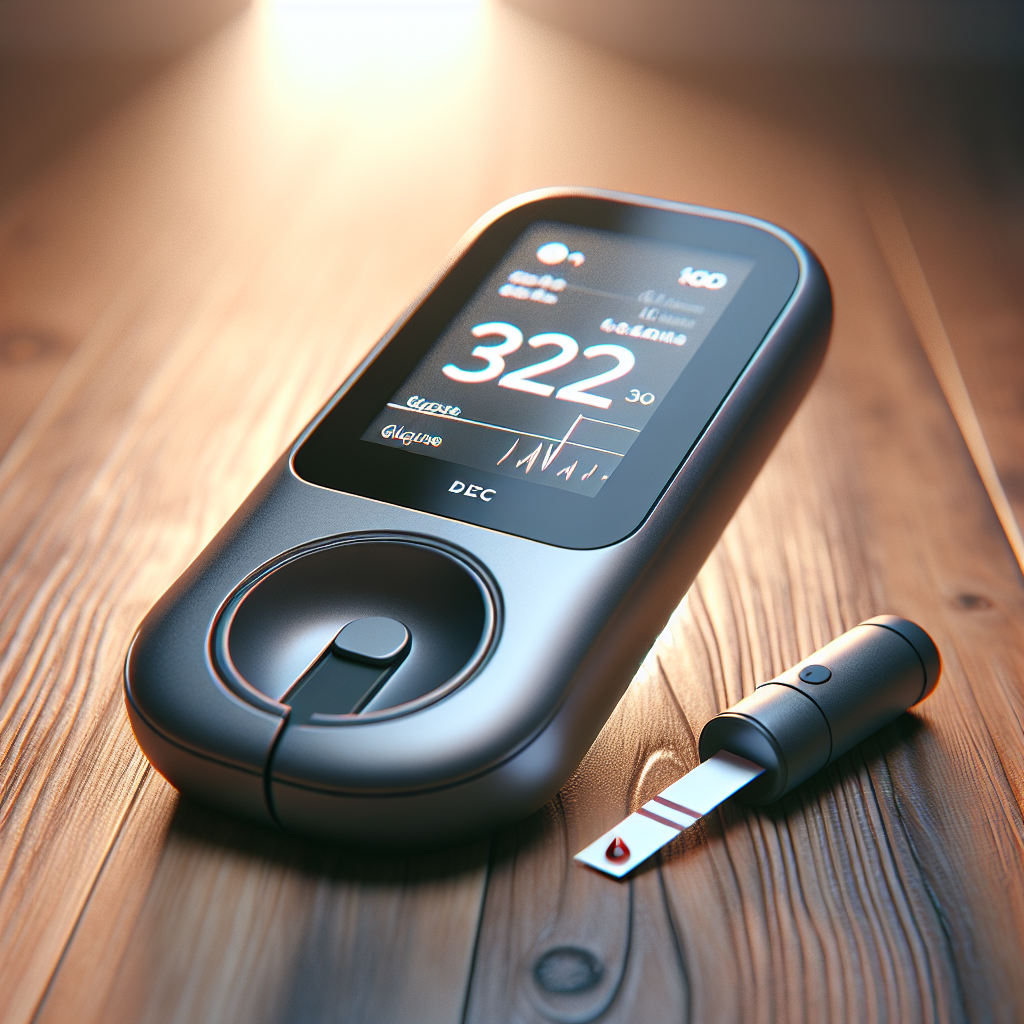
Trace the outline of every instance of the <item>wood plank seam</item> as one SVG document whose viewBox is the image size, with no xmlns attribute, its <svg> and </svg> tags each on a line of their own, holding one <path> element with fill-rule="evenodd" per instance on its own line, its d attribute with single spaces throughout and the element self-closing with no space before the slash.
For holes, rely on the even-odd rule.
<svg viewBox="0 0 1024 1024">
<path fill-rule="evenodd" d="M 869 761 L 870 748 L 877 748 L 881 745 L 876 741 L 863 745 L 857 753 L 867 780 L 871 804 L 880 825 L 875 835 L 884 841 L 889 857 L 880 860 L 885 867 L 885 882 L 895 906 L 898 892 L 909 893 L 910 887 L 901 875 L 899 857 L 884 810 L 887 803 L 892 802 L 893 782 L 884 750 L 881 757 L 875 761 L 875 770 L 882 778 L 883 785 L 879 787 Z M 921 987 L 928 995 L 930 1005 L 921 1009 L 931 1011 L 924 1016 L 937 1020 L 944 1018 L 930 959 L 927 954 L 927 940 L 920 923 L 913 913 L 900 914 L 900 922 L 906 932 L 908 945 L 913 944 L 915 965 L 927 983 Z M 924 876 L 912 844 L 906 836 L 918 874 L 914 881 L 919 884 Z M 952 976 L 955 988 L 959 992 L 962 986 L 959 972 L 954 965 Z M 908 907 L 910 903 L 902 903 L 901 907 Z"/>
<path fill-rule="evenodd" d="M 459 1020 L 460 1024 L 468 1024 L 470 1003 L 470 995 L 472 987 L 473 969 L 477 961 L 483 929 L 484 915 L 488 893 L 493 876 L 495 849 L 493 834 L 487 837 L 487 851 L 485 875 L 481 889 L 474 938 L 469 960 L 470 967 L 465 986 L 462 999 L 462 1004 Z"/>
<path fill-rule="evenodd" d="M 669 934 L 672 940 L 679 972 L 681 976 L 683 997 L 683 1011 L 682 1021 L 687 1023 L 693 1020 L 692 980 L 689 973 L 679 930 L 673 914 L 672 904 L 667 891 L 661 850 L 657 856 L 656 872 L 660 897 L 665 910 Z"/>
<path fill-rule="evenodd" d="M 1000 478 L 945 327 L 904 219 L 889 184 L 880 168 L 866 163 L 860 173 L 860 191 L 874 236 L 917 335 L 923 347 L 981 478 L 1020 569 L 1024 575 L 1024 537 Z"/>
<path fill-rule="evenodd" d="M 154 770 L 147 764 L 141 774 L 131 800 L 126 803 L 116 828 L 110 831 L 110 839 L 103 856 L 99 861 L 91 882 L 76 915 L 74 923 L 69 931 L 61 952 L 55 963 L 49 979 L 29 1019 L 32 1023 L 38 1019 L 63 964 L 69 948 L 73 943 L 97 885 L 121 837 L 124 825 L 139 801 L 140 795 L 145 789 L 145 784 Z"/>
<path fill-rule="evenodd" d="M 963 982 L 953 954 L 953 937 L 940 902 L 928 876 L 926 866 L 918 851 L 911 832 L 904 819 L 888 756 L 884 752 L 880 761 L 887 779 L 889 788 L 885 799 L 879 799 L 879 811 L 884 814 L 884 809 L 890 806 L 895 817 L 895 825 L 899 830 L 916 868 L 919 881 L 940 927 L 947 954 L 947 962 L 953 965 L 947 977 L 952 983 L 952 993 L 956 1000 L 955 1017 L 965 1020 L 967 1016 Z M 939 997 L 930 962 L 926 960 L 929 984 L 933 997 L 933 1008 L 936 1020 L 944 1022 L 952 1019 Z M 915 919 L 914 924 L 920 934 L 921 929 Z M 889 835 L 887 830 L 884 835 L 889 843 Z"/>
</svg>

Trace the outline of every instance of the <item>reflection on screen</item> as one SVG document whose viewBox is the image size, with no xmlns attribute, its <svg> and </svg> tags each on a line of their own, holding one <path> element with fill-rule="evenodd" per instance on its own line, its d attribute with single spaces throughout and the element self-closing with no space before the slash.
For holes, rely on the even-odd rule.
<svg viewBox="0 0 1024 1024">
<path fill-rule="evenodd" d="M 526 230 L 454 319 L 361 437 L 366 440 L 447 461 L 593 496 L 607 482 L 753 268 L 750 258 L 572 225 L 538 221 Z"/>
</svg>

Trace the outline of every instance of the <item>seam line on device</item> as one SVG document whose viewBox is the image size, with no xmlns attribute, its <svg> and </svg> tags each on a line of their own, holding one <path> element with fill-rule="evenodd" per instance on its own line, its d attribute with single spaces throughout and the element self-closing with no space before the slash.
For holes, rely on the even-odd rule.
<svg viewBox="0 0 1024 1024">
<path fill-rule="evenodd" d="M 287 831 L 278 817 L 273 797 L 272 778 L 273 765 L 276 752 L 289 724 L 290 712 L 289 708 L 289 714 L 282 718 L 281 723 L 268 750 L 263 775 L 263 784 L 264 796 L 267 812 L 275 824 L 283 831 Z"/>
<path fill-rule="evenodd" d="M 810 701 L 819 712 L 824 720 L 828 732 L 830 745 L 829 754 L 824 765 L 828 765 L 831 761 L 832 755 L 834 748 L 834 741 L 830 723 L 828 717 L 822 708 L 812 696 L 803 690 L 791 684 L 775 679 L 760 685 L 762 686 L 772 684 L 786 687 L 801 695 Z"/>
<path fill-rule="evenodd" d="M 921 690 L 915 703 L 921 700 L 928 686 L 928 670 L 924 662 L 921 654 L 913 643 L 908 638 L 898 631 L 882 623 L 874 622 L 863 624 L 881 627 L 888 630 L 901 638 L 911 647 L 921 666 L 923 675 L 923 681 Z"/>
</svg>

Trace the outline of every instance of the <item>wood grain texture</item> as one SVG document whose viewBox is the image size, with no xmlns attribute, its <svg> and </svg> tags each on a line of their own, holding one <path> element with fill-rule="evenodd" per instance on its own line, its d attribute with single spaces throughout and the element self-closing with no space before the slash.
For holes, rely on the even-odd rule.
<svg viewBox="0 0 1024 1024">
<path fill-rule="evenodd" d="M 1021 370 L 1024 329 L 1024 266 L 1013 249 L 1013 233 L 1024 233 L 1020 213 L 1012 200 L 1024 189 L 984 187 L 963 165 L 963 155 L 954 153 L 940 163 L 941 173 L 923 181 L 908 182 L 905 175 L 892 174 L 895 194 L 935 300 L 1001 482 L 1018 521 L 1024 528 L 1024 380 Z"/>
<path fill-rule="evenodd" d="M 407 858 L 347 855 L 340 851 L 304 845 L 229 821 L 198 808 L 184 805 L 175 819 L 155 877 L 122 956 L 105 959 L 119 970 L 97 1008 L 92 1020 L 248 1022 L 276 1021 L 457 1020 L 461 1012 L 486 863 L 484 847 L 428 856 L 413 864 Z M 40 1019 L 61 1020 L 71 1004 L 53 991 Z M 395 977 L 394 964 L 402 964 L 400 980 Z"/>
<path fill-rule="evenodd" d="M 1012 285 L 969 293 L 950 284 L 950 242 L 974 207 L 933 214 L 972 174 L 951 160 L 918 187 L 891 149 L 852 129 L 842 138 L 814 112 L 771 111 L 764 97 L 642 67 L 573 41 L 502 8 L 279 4 L 257 8 L 142 90 L 0 213 L 0 336 L 58 339 L 30 385 L 13 357 L 0 364 L 1 430 L 9 441 L 0 479 L 0 1021 L 82 1021 L 1014 1021 L 1024 1000 L 1023 582 L 964 443 L 890 277 L 862 208 L 855 169 L 866 154 L 886 167 L 964 372 L 995 461 L 1011 496 L 1021 461 L 1015 401 L 1024 375 Z M 579 770 L 543 812 L 484 843 L 423 858 L 370 857 L 275 836 L 183 803 L 147 766 L 128 728 L 119 687 L 123 652 L 140 617 L 221 525 L 281 450 L 431 274 L 461 231 L 496 201 L 531 187 L 575 181 L 741 210 L 781 222 L 812 245 L 831 274 L 838 308 L 833 346 L 818 382 L 712 557 Z M 696 762 L 696 737 L 707 718 L 861 619 L 887 609 L 912 617 L 935 635 L 946 670 L 936 696 L 776 805 L 756 812 L 731 805 L 694 828 L 634 878 L 618 885 L 571 865 L 569 855 Z M 1012 273 L 1016 258 L 1008 241 L 985 274 Z M 980 253 L 990 232 L 978 226 L 968 243 Z M 982 299 L 986 318 L 975 334 L 970 316 Z"/>
<path fill-rule="evenodd" d="M 885 178 L 877 169 L 864 175 L 862 189 L 866 206 L 876 238 L 918 337 L 929 359 L 1004 533 L 1022 572 L 1024 572 L 1024 537 L 1014 507 L 1007 494 L 974 402 L 967 387 L 954 349 L 902 214 Z M 996 439 L 1004 440 L 1000 431 Z"/>
</svg>

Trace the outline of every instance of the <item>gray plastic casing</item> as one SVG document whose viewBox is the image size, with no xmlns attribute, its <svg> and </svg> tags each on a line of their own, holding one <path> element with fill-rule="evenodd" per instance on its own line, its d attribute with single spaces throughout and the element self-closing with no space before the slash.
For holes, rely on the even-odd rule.
<svg viewBox="0 0 1024 1024">
<path fill-rule="evenodd" d="M 442 270 L 454 264 L 485 226 L 515 206 L 551 195 L 583 195 L 738 222 L 769 232 L 789 246 L 799 264 L 799 278 L 790 299 L 645 519 L 629 536 L 609 546 L 587 550 L 566 549 L 307 483 L 292 470 L 292 455 L 324 414 L 318 415 L 200 555 L 147 614 L 129 650 L 125 672 L 126 702 L 134 731 L 149 760 L 174 786 L 197 800 L 267 826 L 366 846 L 420 846 L 457 841 L 523 818 L 549 800 L 579 764 L 670 615 L 689 586 L 803 397 L 825 354 L 833 309 L 827 278 L 814 256 L 794 238 L 771 224 L 733 213 L 590 189 L 533 192 L 497 207 L 470 231 Z M 283 553 L 319 541 L 358 534 L 424 541 L 452 552 L 487 576 L 496 598 L 494 643 L 469 679 L 439 699 L 332 726 L 285 726 L 288 707 L 260 693 L 241 694 L 225 683 L 212 654 L 214 622 L 241 583 Z M 326 407 L 338 402 L 415 308 L 415 304 L 377 346 Z"/>
</svg>

